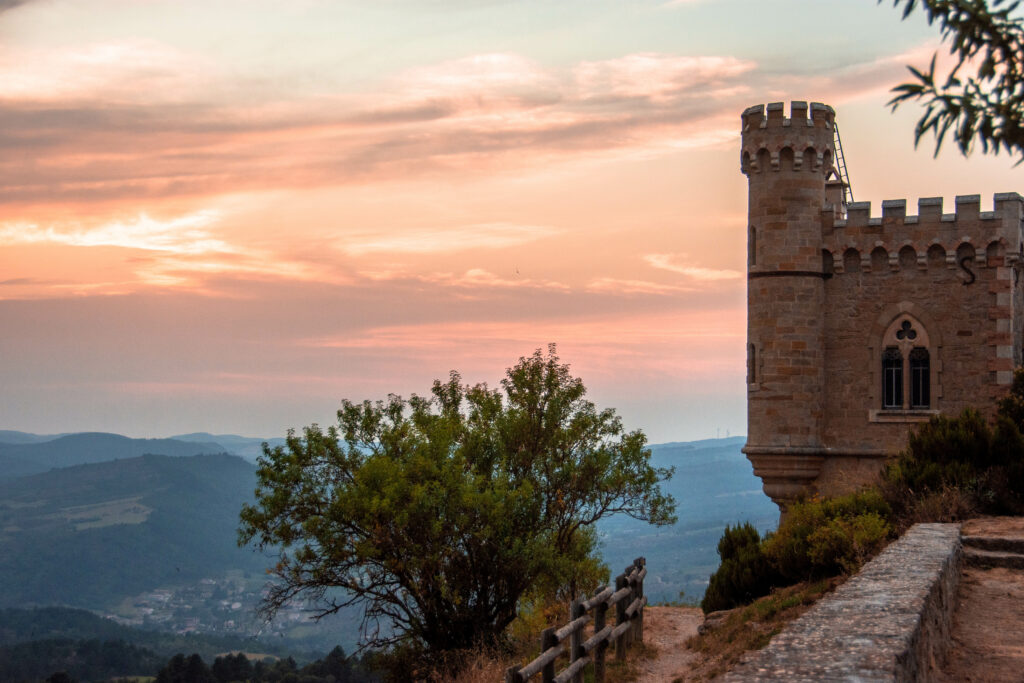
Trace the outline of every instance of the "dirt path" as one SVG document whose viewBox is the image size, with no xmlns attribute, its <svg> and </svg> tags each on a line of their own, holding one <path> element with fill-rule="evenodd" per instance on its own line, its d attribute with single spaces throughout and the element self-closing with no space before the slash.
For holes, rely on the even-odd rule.
<svg viewBox="0 0 1024 683">
<path fill-rule="evenodd" d="M 636 669 L 638 676 L 636 680 L 646 683 L 670 683 L 684 674 L 695 655 L 686 648 L 685 641 L 696 634 L 698 625 L 704 620 L 700 608 L 682 607 L 650 606 L 644 609 L 644 644 L 655 651 L 655 657 L 638 661 Z"/>
<path fill-rule="evenodd" d="M 987 569 L 967 566 L 964 570 L 958 595 L 952 635 L 953 646 L 938 681 L 957 682 L 1024 682 L 1024 571 L 1018 569 L 998 568 Z M 1024 518 L 983 518 L 965 522 L 963 535 L 1024 539 Z"/>
<path fill-rule="evenodd" d="M 959 682 L 1019 682 L 1024 680 L 1024 575 L 1021 571 L 1002 568 L 986 569 L 968 568 L 963 571 L 953 627 L 953 647 L 938 681 Z"/>
</svg>

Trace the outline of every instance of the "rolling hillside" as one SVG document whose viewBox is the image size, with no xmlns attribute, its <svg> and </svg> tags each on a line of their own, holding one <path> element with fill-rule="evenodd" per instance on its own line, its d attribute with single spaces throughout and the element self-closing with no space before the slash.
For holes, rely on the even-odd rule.
<svg viewBox="0 0 1024 683">
<path fill-rule="evenodd" d="M 214 455 L 189 457 L 149 456 L 68 467 L 0 483 L 0 586 L 0 606 L 15 606 L 59 604 L 95 608 L 108 605 L 130 595 L 168 583 L 194 581 L 232 568 L 261 573 L 268 560 L 235 545 L 238 510 L 252 496 L 255 466 L 233 455 Z"/>
<path fill-rule="evenodd" d="M 9 478 L 45 472 L 52 469 L 113 460 L 135 458 L 148 454 L 172 456 L 185 456 L 226 452 L 225 447 L 213 442 L 189 442 L 172 439 L 133 439 L 115 434 L 101 433 L 75 433 L 52 438 L 7 431 L 0 434 L 0 479 Z M 37 437 L 45 440 L 25 441 L 26 437 Z"/>
<path fill-rule="evenodd" d="M 745 437 L 652 445 L 652 463 L 658 467 L 676 467 L 675 476 L 662 488 L 676 497 L 678 522 L 671 527 L 657 528 L 627 517 L 614 518 L 598 524 L 603 543 L 602 554 L 615 575 L 639 556 L 647 557 L 649 574 L 644 591 L 652 602 L 678 600 L 680 591 L 684 591 L 686 601 L 699 600 L 703 595 L 709 576 L 718 566 L 717 544 L 726 525 L 749 521 L 762 531 L 774 529 L 778 521 L 779 509 L 762 491 L 760 479 L 754 476 L 751 465 L 740 450 L 745 441 Z"/>
<path fill-rule="evenodd" d="M 244 458 L 254 462 L 263 453 L 262 446 L 264 442 L 273 447 L 285 444 L 285 438 L 276 438 L 266 439 L 247 437 L 229 434 L 220 434 L 216 435 L 205 432 L 199 432 L 172 436 L 171 439 L 196 443 L 208 443 L 213 442 L 222 446 L 224 451 Z"/>
<path fill-rule="evenodd" d="M 12 430 L 4 430 L 0 429 L 0 444 L 17 444 L 36 443 L 53 440 L 66 434 L 42 435 Z"/>
<path fill-rule="evenodd" d="M 0 481 L 0 608 L 60 605 L 116 612 L 126 598 L 169 586 L 195 585 L 208 577 L 248 575 L 257 585 L 272 560 L 235 544 L 239 509 L 252 498 L 256 466 L 237 456 L 221 454 L 184 457 L 149 455 L 65 467 Z M 661 530 L 625 517 L 608 520 L 599 525 L 603 556 L 615 573 L 640 554 L 648 558 L 647 596 L 654 602 L 677 600 L 682 589 L 689 600 L 699 599 L 718 561 L 716 546 L 725 525 L 748 520 L 763 530 L 775 527 L 779 511 L 761 491 L 760 484 L 740 450 L 743 438 L 651 446 L 655 466 L 677 468 L 674 478 L 664 486 L 678 500 L 679 523 Z M 339 643 L 352 650 L 359 618 L 349 614 L 316 626 L 301 619 L 275 638 L 285 638 L 302 647 L 328 648 Z M 94 440 L 95 451 L 77 451 L 77 457 L 102 457 L 98 443 L 136 446 L 165 443 L 184 444 L 181 440 L 136 440 L 120 438 Z M 196 434 L 197 443 L 185 446 L 205 448 L 211 435 Z M 66 436 L 20 447 L 45 446 L 70 438 Z M 49 453 L 72 452 L 65 443 Z M 245 609 L 237 615 L 252 618 Z"/>
</svg>

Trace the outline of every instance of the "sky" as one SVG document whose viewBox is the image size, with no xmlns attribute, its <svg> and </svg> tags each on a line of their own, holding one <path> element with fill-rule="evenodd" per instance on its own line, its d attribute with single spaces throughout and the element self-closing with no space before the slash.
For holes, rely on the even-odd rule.
<svg viewBox="0 0 1024 683">
<path fill-rule="evenodd" d="M 340 402 L 429 392 L 432 381 L 458 369 L 465 382 L 496 384 L 517 359 L 553 342 L 598 406 L 616 408 L 627 429 L 642 429 L 653 443 L 745 434 L 745 179 L 739 171 L 739 115 L 749 105 L 788 100 L 822 101 L 835 107 L 855 200 L 907 199 L 910 214 L 919 197 L 980 193 L 986 211 L 995 192 L 1024 191 L 1024 169 L 1005 156 L 964 158 L 951 148 L 934 159 L 930 140 L 913 149 L 914 105 L 889 112 L 889 90 L 941 47 L 937 28 L 873 0 L 361 0 L 0 0 L 0 428 L 37 432 L 105 431 L 146 438 L 198 431 L 272 437 L 312 423 L 331 424 Z"/>
</svg>

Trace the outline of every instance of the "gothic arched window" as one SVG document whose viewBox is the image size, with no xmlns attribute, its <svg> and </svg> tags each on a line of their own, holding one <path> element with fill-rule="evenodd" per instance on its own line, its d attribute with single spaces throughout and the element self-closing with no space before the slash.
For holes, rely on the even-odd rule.
<svg viewBox="0 0 1024 683">
<path fill-rule="evenodd" d="M 931 372 L 932 368 L 929 336 L 921 323 L 907 314 L 902 314 L 891 323 L 883 336 L 881 357 L 882 403 L 881 408 L 886 411 L 928 410 L 932 405 L 931 388 Z"/>
</svg>

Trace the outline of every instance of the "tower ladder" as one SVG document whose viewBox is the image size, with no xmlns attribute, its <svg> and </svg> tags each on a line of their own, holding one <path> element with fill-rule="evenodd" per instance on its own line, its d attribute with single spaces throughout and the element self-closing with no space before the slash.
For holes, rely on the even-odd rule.
<svg viewBox="0 0 1024 683">
<path fill-rule="evenodd" d="M 843 198 L 844 204 L 848 204 L 854 201 L 852 190 L 841 142 L 838 124 L 834 124 L 834 144 L 836 155 L 836 171 L 838 178 L 843 184 Z"/>
</svg>

